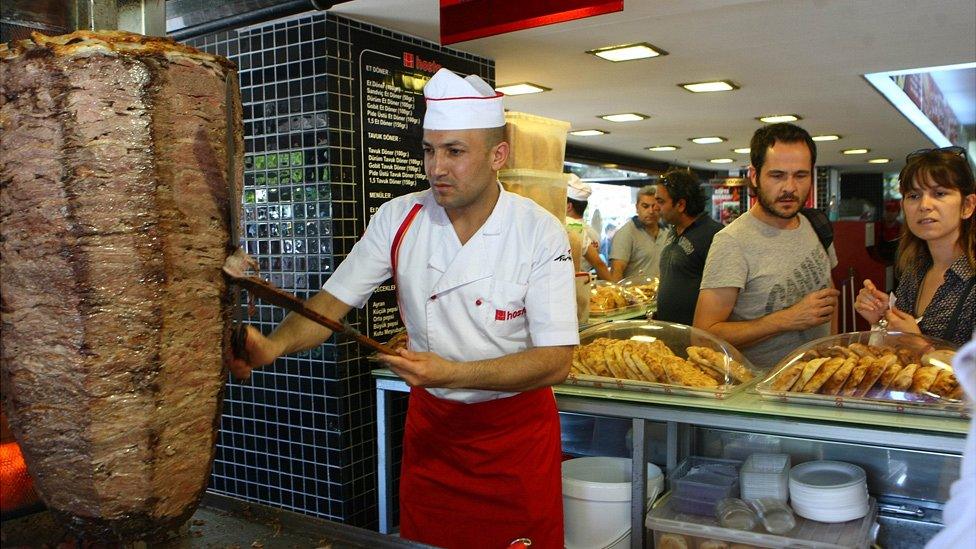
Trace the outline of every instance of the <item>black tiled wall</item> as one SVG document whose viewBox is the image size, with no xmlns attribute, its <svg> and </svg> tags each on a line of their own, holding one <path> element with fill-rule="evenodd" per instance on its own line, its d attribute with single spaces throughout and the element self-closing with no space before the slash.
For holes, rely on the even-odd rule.
<svg viewBox="0 0 976 549">
<path fill-rule="evenodd" d="M 314 294 L 362 233 L 365 224 L 361 218 L 358 137 L 354 48 L 350 34 L 379 36 L 436 51 L 445 51 L 440 46 L 326 13 L 275 21 L 244 29 L 234 29 L 188 40 L 188 44 L 226 57 L 238 64 L 243 107 L 245 140 L 244 220 L 242 246 L 260 263 L 261 273 L 274 284 L 304 299 Z M 254 373 L 248 381 L 229 380 L 210 488 L 216 492 L 367 528 L 377 527 L 375 392 L 369 366 L 358 345 L 334 338 L 318 348 L 282 359 Z M 284 316 L 283 310 L 258 302 L 250 321 L 267 334 Z M 401 399 L 391 426 L 402 425 L 406 401 Z M 361 330 L 365 320 L 355 308 L 346 319 Z M 492 70 L 489 61 L 477 59 Z"/>
</svg>

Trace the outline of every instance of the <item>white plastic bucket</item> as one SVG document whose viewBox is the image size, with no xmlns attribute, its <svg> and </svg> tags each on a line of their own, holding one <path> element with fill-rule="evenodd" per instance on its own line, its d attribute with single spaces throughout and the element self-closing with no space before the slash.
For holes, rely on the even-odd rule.
<svg viewBox="0 0 976 549">
<path fill-rule="evenodd" d="M 562 488 L 563 492 L 565 545 L 567 549 L 621 548 L 630 546 L 630 517 L 632 464 L 630 458 L 598 457 L 583 457 L 562 462 Z M 663 474 L 657 466 L 648 463 L 648 500 L 655 498 L 663 487 Z"/>
</svg>

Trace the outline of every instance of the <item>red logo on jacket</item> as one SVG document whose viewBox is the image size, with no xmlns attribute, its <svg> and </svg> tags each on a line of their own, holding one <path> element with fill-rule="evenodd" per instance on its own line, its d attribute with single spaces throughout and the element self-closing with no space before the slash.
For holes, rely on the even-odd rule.
<svg viewBox="0 0 976 549">
<path fill-rule="evenodd" d="M 516 311 L 507 311 L 496 309 L 495 314 L 495 321 L 505 321 L 514 319 L 523 316 L 526 311 L 525 307 Z"/>
</svg>

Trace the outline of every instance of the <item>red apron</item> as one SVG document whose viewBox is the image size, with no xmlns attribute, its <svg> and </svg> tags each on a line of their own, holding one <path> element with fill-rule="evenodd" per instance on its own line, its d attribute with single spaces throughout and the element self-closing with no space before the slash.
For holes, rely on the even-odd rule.
<svg viewBox="0 0 976 549">
<path fill-rule="evenodd" d="M 421 388 L 412 388 L 405 431 L 400 487 L 400 524 L 402 537 L 448 548 L 503 548 L 519 537 L 532 539 L 532 549 L 561 549 L 563 545 L 563 515 L 561 491 L 561 456 L 558 414 L 551 388 L 541 388 L 506 398 L 471 404 L 437 398 Z"/>
<path fill-rule="evenodd" d="M 521 538 L 531 539 L 533 549 L 562 549 L 564 545 L 561 475 L 561 447 L 558 413 L 551 388 L 546 387 L 495 400 L 470 404 L 437 398 L 422 388 L 411 388 L 404 438 L 400 486 L 400 534 L 404 538 L 453 549 L 500 549 Z M 405 234 L 421 208 L 418 203 L 410 211 L 396 232 L 391 248 L 392 271 L 396 280 L 399 247 Z"/>
</svg>

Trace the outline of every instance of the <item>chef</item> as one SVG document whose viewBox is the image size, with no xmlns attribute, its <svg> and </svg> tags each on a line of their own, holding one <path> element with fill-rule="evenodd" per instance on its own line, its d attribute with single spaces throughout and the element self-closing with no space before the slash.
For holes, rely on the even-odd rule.
<svg viewBox="0 0 976 549">
<path fill-rule="evenodd" d="M 391 200 L 379 208 L 360 241 L 308 305 L 331 318 L 340 319 L 353 307 L 362 307 L 374 289 L 392 276 L 396 282 L 401 315 L 409 337 L 408 348 L 381 360 L 411 386 L 404 441 L 400 489 L 401 537 L 445 547 L 504 547 L 522 538 L 531 539 L 533 548 L 563 548 L 559 422 L 551 385 L 561 383 L 568 374 L 573 346 L 578 343 L 574 289 L 574 272 L 566 233 L 560 221 L 532 201 L 503 190 L 496 177 L 508 157 L 502 96 L 477 76 L 462 77 L 441 68 L 424 87 L 427 110 L 424 118 L 423 149 L 430 189 Z M 234 358 L 230 365 L 238 377 L 281 356 L 320 345 L 332 332 L 296 315 L 289 315 L 268 338 L 249 326 L 247 360 Z"/>
</svg>

